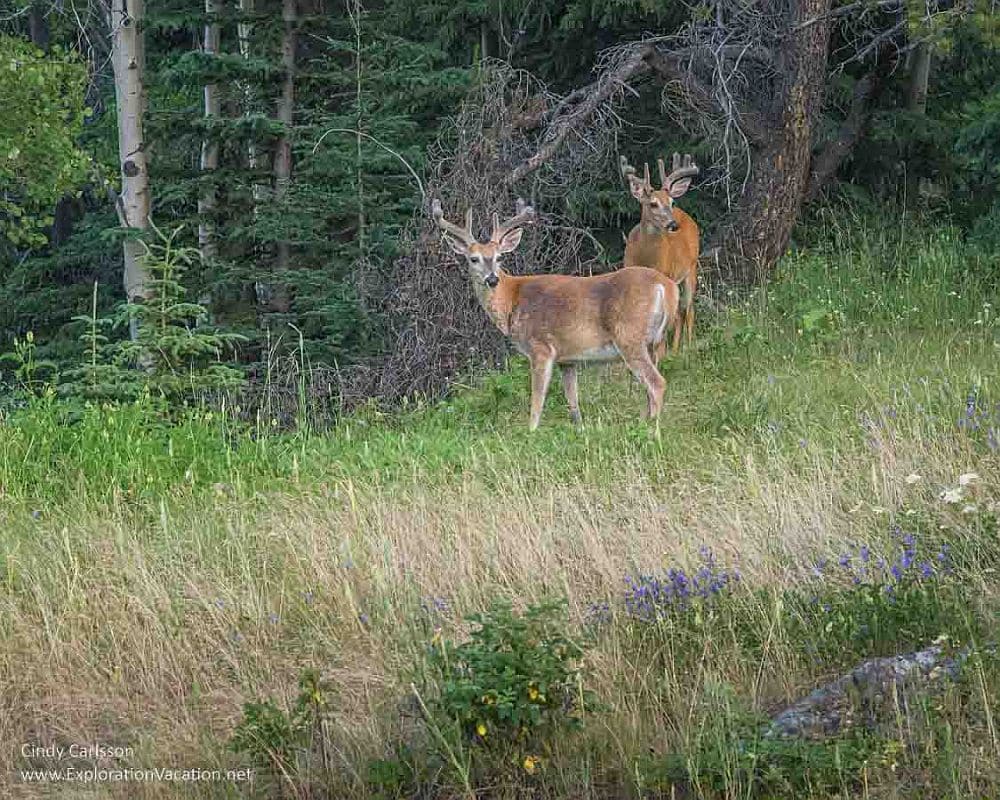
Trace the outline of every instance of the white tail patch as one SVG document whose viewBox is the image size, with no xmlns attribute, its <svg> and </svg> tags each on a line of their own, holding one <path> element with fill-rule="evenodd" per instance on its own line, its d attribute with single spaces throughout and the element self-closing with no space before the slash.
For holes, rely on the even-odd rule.
<svg viewBox="0 0 1000 800">
<path fill-rule="evenodd" d="M 649 344 L 658 344 L 663 339 L 668 321 L 668 316 L 665 310 L 665 287 L 661 284 L 656 284 L 653 303 L 649 320 L 649 326 L 647 335 Z"/>
</svg>

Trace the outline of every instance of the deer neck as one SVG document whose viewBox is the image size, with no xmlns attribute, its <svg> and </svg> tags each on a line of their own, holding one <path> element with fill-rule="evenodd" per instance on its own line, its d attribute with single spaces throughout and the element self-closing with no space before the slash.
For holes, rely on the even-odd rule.
<svg viewBox="0 0 1000 800">
<path fill-rule="evenodd" d="M 475 294 L 480 304 L 496 327 L 505 335 L 510 335 L 510 318 L 516 302 L 517 288 L 517 280 L 501 269 L 497 269 L 499 281 L 495 287 L 489 287 L 482 281 L 478 279 L 473 280 Z"/>
</svg>

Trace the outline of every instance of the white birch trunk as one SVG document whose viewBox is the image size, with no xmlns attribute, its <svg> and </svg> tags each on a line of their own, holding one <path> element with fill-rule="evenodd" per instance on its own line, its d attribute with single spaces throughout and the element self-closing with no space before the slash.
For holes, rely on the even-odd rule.
<svg viewBox="0 0 1000 800">
<path fill-rule="evenodd" d="M 143 120 L 146 103 L 144 82 L 145 60 L 142 26 L 144 14 L 144 0 L 111 0 L 109 17 L 112 45 L 112 60 L 115 84 L 122 183 L 122 192 L 117 198 L 117 211 L 122 227 L 139 230 L 148 229 L 151 202 L 147 158 L 143 134 Z M 141 260 L 143 250 L 139 241 L 130 236 L 123 243 L 124 264 L 123 279 L 127 299 L 131 302 L 142 302 L 148 298 L 150 289 L 149 275 Z M 133 322 L 131 334 L 134 339 L 138 328 Z"/>
</svg>

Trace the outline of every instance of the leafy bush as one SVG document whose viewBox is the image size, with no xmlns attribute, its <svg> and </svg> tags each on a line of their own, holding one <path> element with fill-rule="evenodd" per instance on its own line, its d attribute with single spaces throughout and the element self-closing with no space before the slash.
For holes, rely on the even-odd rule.
<svg viewBox="0 0 1000 800">
<path fill-rule="evenodd" d="M 242 720 L 237 725 L 230 742 L 231 749 L 247 756 L 264 791 L 285 781 L 295 781 L 303 771 L 303 762 L 310 751 L 313 741 L 327 709 L 329 686 L 313 669 L 302 672 L 299 683 L 299 693 L 291 710 L 287 712 L 281 709 L 273 699 L 245 703 Z"/>
<path fill-rule="evenodd" d="M 583 648 L 565 633 L 567 623 L 563 604 L 551 602 L 530 606 L 522 615 L 514 611 L 508 603 L 497 602 L 485 613 L 471 615 L 468 619 L 478 626 L 462 645 L 437 637 L 430 648 L 430 673 L 436 689 L 427 699 L 428 720 L 444 738 L 446 731 L 455 731 L 459 737 L 454 750 L 469 749 L 474 770 L 506 776 L 515 783 L 541 769 L 559 734 L 580 727 L 584 714 L 596 708 L 591 693 L 583 687 L 581 668 Z"/>
</svg>

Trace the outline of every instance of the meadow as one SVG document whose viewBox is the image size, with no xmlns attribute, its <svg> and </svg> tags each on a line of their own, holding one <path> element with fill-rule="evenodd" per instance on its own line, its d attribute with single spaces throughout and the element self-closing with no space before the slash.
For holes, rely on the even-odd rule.
<svg viewBox="0 0 1000 800">
<path fill-rule="evenodd" d="M 1000 661 L 995 649 L 1000 608 L 1000 256 L 949 228 L 871 227 L 857 219 L 832 223 L 785 259 L 767 292 L 700 309 L 697 344 L 662 365 L 668 388 L 658 425 L 639 420 L 644 393 L 618 364 L 581 374 L 582 429 L 574 429 L 557 386 L 550 392 L 540 430 L 527 432 L 528 375 L 520 359 L 503 372 L 469 377 L 444 401 L 353 413 L 328 430 L 278 431 L 264 415 L 248 424 L 226 404 L 168 417 L 154 402 L 83 407 L 45 396 L 6 414 L 0 432 L 0 775 L 15 797 L 77 797 L 85 787 L 107 797 L 512 797 L 871 798 L 1000 796 Z M 959 657 L 952 674 L 853 698 L 838 730 L 785 738 L 764 735 L 770 716 L 869 658 L 917 651 L 934 643 Z M 52 759 L 23 757 L 22 743 L 97 742 L 133 750 L 119 767 L 255 770 L 253 782 L 26 783 L 20 770 L 53 768 Z"/>
</svg>

